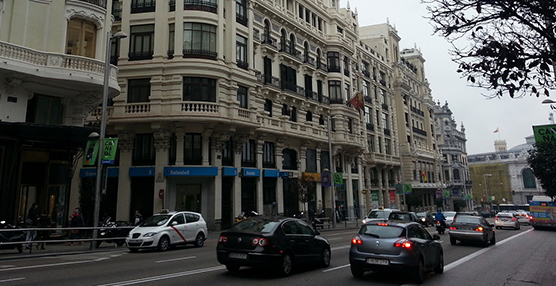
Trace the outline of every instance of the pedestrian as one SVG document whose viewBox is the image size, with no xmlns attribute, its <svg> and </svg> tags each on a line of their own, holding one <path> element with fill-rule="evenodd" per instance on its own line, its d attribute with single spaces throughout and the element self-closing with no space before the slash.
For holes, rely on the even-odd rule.
<svg viewBox="0 0 556 286">
<path fill-rule="evenodd" d="M 135 215 L 133 225 L 137 226 L 138 225 L 142 223 L 143 219 L 143 218 L 140 212 L 138 211 L 140 210 L 136 210 L 135 213 Z"/>
<path fill-rule="evenodd" d="M 37 226 L 38 218 L 38 204 L 34 202 L 28 212 L 26 220 L 26 227 L 29 228 L 34 228 Z M 26 236 L 26 241 L 33 241 L 35 238 L 37 234 L 36 230 L 28 230 Z M 32 247 L 32 243 L 29 243 L 24 246 L 28 249 Z"/>
<path fill-rule="evenodd" d="M 49 228 L 51 225 L 52 221 L 46 212 L 44 210 L 38 220 L 38 227 L 41 228 Z M 50 237 L 50 231 L 48 230 L 39 230 L 37 233 L 37 239 L 40 240 L 48 240 Z M 40 242 L 36 245 L 37 251 L 39 248 L 43 250 L 45 249 L 45 242 Z"/>
<path fill-rule="evenodd" d="M 70 218 L 71 219 L 70 223 L 70 227 L 83 227 L 84 225 L 84 220 L 79 207 L 78 207 L 74 209 L 74 213 L 73 214 Z M 66 245 L 73 245 L 73 240 L 76 240 L 81 239 L 80 234 L 79 236 L 80 230 L 78 229 L 73 229 L 71 230 L 70 231 L 70 239 L 71 241 Z M 79 241 L 79 245 L 80 245 L 84 242 L 80 241 Z"/>
</svg>

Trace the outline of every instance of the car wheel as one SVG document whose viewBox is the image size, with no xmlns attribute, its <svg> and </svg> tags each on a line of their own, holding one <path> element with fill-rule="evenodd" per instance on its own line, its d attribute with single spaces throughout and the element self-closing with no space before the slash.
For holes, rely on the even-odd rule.
<svg viewBox="0 0 556 286">
<path fill-rule="evenodd" d="M 205 239 L 203 234 L 201 233 L 199 233 L 196 237 L 194 245 L 196 247 L 202 247 L 204 244 Z"/>
<path fill-rule="evenodd" d="M 116 242 L 117 247 L 118 246 L 121 246 L 125 244 L 125 241 L 120 240 Z"/>
<path fill-rule="evenodd" d="M 227 264 L 226 265 L 225 264 L 226 268 L 229 272 L 235 272 L 239 271 L 240 267 L 239 265 Z"/>
<path fill-rule="evenodd" d="M 170 242 L 168 237 L 166 236 L 162 236 L 159 241 L 158 246 L 158 250 L 161 251 L 165 251 L 169 249 L 170 247 Z"/>
<path fill-rule="evenodd" d="M 457 241 L 455 238 L 451 237 L 450 236 L 450 241 L 451 245 L 456 245 Z"/>
<path fill-rule="evenodd" d="M 361 266 L 353 265 L 355 264 L 350 264 L 350 267 L 352 275 L 356 278 L 359 278 L 363 277 L 365 271 L 364 270 Z"/>
<path fill-rule="evenodd" d="M 493 233 L 493 235 L 490 241 L 491 246 L 492 245 L 495 245 L 496 243 L 495 233 Z"/>
<path fill-rule="evenodd" d="M 520 224 L 518 223 L 516 227 L 516 230 L 519 230 L 520 228 Z"/>
<path fill-rule="evenodd" d="M 135 253 L 139 251 L 138 250 L 137 248 L 129 248 L 129 250 L 131 253 Z"/>
<path fill-rule="evenodd" d="M 484 237 L 483 242 L 483 247 L 488 247 L 489 245 L 488 235 Z"/>
<path fill-rule="evenodd" d="M 329 248 L 325 248 L 322 253 L 321 258 L 321 267 L 325 268 L 329 266 L 330 265 L 331 257 L 331 252 Z"/>
<path fill-rule="evenodd" d="M 420 258 L 418 264 L 414 270 L 413 276 L 413 280 L 415 283 L 420 284 L 424 281 L 425 277 L 425 273 L 424 264 L 423 258 Z"/>
<path fill-rule="evenodd" d="M 292 259 L 290 254 L 284 254 L 282 257 L 282 261 L 280 265 L 280 269 L 278 270 L 278 274 L 281 276 L 285 277 L 290 275 L 292 270 Z"/>
<path fill-rule="evenodd" d="M 438 274 L 442 274 L 444 270 L 444 266 L 443 253 L 440 253 L 439 261 L 438 265 L 434 268 L 434 272 Z"/>
<path fill-rule="evenodd" d="M 496 226 L 496 229 L 500 229 L 500 227 L 498 226 Z"/>
</svg>

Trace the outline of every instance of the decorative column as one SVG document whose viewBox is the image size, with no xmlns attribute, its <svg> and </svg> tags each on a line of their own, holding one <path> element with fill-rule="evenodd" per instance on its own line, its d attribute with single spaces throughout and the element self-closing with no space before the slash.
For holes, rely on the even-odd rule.
<svg viewBox="0 0 556 286">
<path fill-rule="evenodd" d="M 256 151 L 256 166 L 261 172 L 261 177 L 257 178 L 256 201 L 256 208 L 260 214 L 264 214 L 263 187 L 263 180 L 264 176 L 263 165 L 263 152 L 264 140 L 267 134 L 259 133 L 257 138 L 255 147 Z"/>
<path fill-rule="evenodd" d="M 154 137 L 154 145 L 156 150 L 155 163 L 155 180 L 153 196 L 153 209 L 158 210 L 166 208 L 167 204 L 165 203 L 168 199 L 168 192 L 164 175 L 164 166 L 168 165 L 169 158 L 168 154 L 170 147 L 170 142 L 171 134 L 168 130 L 162 129 L 154 129 L 153 135 Z M 165 196 L 161 199 L 159 196 L 159 190 L 163 190 Z"/>
<path fill-rule="evenodd" d="M 278 177 L 276 187 L 276 195 L 277 209 L 278 215 L 284 215 L 284 197 L 283 193 L 284 179 Z M 284 147 L 285 137 L 279 137 L 276 141 L 275 155 L 276 159 L 275 160 L 277 169 L 282 171 L 283 165 L 283 151 Z"/>
<path fill-rule="evenodd" d="M 120 152 L 120 156 L 119 169 L 120 175 L 118 178 L 118 190 L 117 201 L 116 220 L 123 221 L 129 221 L 130 217 L 131 191 L 131 180 L 129 176 L 129 170 L 132 164 L 132 157 L 135 134 L 124 130 L 118 130 L 118 148 Z"/>
</svg>

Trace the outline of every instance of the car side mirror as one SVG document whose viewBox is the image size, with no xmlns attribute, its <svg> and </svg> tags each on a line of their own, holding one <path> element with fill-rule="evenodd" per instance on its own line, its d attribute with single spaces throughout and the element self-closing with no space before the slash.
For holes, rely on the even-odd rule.
<svg viewBox="0 0 556 286">
<path fill-rule="evenodd" d="M 176 221 L 174 221 L 170 224 L 172 225 L 176 225 L 179 223 Z"/>
<path fill-rule="evenodd" d="M 434 235 L 433 236 L 433 240 L 440 240 L 440 236 L 436 234 Z"/>
</svg>

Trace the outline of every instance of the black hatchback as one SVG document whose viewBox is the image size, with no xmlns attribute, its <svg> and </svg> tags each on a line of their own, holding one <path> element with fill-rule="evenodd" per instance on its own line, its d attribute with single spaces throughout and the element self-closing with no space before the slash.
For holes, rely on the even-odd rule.
<svg viewBox="0 0 556 286">
<path fill-rule="evenodd" d="M 271 268 L 283 277 L 289 275 L 295 265 L 304 265 L 311 263 L 324 267 L 329 267 L 331 256 L 330 244 L 326 239 L 320 236 L 318 231 L 312 229 L 305 221 L 295 218 L 258 216 L 249 218 L 235 225 L 228 230 L 222 232 L 219 237 L 217 247 L 217 258 L 220 263 L 225 265 L 228 271 L 238 271 L 241 266 Z"/>
</svg>

